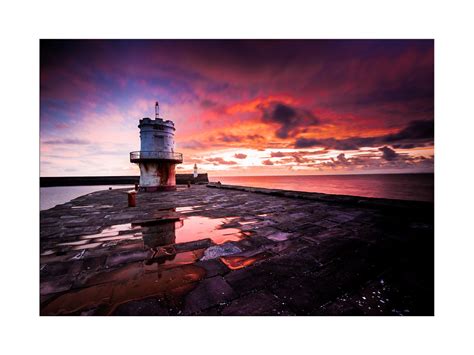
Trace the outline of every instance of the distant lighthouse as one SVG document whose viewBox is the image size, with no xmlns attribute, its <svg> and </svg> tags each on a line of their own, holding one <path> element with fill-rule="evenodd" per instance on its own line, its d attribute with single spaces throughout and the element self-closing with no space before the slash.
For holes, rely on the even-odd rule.
<svg viewBox="0 0 474 355">
<path fill-rule="evenodd" d="M 164 120 L 159 117 L 159 104 L 157 100 L 155 104 L 155 119 L 153 120 L 147 117 L 139 120 L 140 137 L 141 143 L 140 151 L 130 152 L 130 162 L 139 164 L 140 172 L 140 191 L 149 191 L 172 190 L 176 189 L 176 183 L 175 166 L 183 161 L 182 154 L 174 152 L 174 136 L 175 130 L 174 123 L 169 120 Z"/>
<path fill-rule="evenodd" d="M 194 165 L 193 174 L 193 178 L 197 178 L 198 176 L 198 170 L 196 162 Z"/>
</svg>

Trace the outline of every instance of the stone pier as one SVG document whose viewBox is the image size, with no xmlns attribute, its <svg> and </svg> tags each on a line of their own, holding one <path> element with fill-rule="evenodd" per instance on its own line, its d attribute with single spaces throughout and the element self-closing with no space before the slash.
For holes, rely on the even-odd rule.
<svg viewBox="0 0 474 355">
<path fill-rule="evenodd" d="M 434 315 L 434 207 L 432 203 L 378 199 L 229 186 L 213 184 L 207 185 L 178 186 L 177 191 L 137 194 L 137 207 L 127 208 L 127 191 L 119 189 L 94 192 L 40 213 L 40 315 L 335 315 Z"/>
</svg>

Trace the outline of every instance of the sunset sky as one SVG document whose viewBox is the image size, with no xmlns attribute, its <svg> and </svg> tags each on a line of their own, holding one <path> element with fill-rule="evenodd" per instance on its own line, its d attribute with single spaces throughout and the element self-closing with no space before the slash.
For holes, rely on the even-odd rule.
<svg viewBox="0 0 474 355">
<path fill-rule="evenodd" d="M 138 167 L 129 162 L 129 151 L 140 150 L 138 120 L 144 117 L 154 117 L 154 102 L 159 100 L 162 117 L 174 121 L 176 129 L 176 151 L 184 154 L 184 163 L 178 167 L 178 172 L 188 172 L 196 162 L 200 170 L 214 176 L 235 175 L 263 175 L 433 172 L 434 161 L 434 42 L 430 40 L 252 40 L 235 41 L 223 40 L 132 40 L 78 41 L 41 40 L 40 49 L 40 120 L 41 176 L 139 175 Z"/>
</svg>

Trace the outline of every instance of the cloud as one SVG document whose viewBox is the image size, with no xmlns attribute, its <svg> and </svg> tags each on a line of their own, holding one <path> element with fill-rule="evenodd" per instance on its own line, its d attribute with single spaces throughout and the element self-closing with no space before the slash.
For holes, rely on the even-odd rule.
<svg viewBox="0 0 474 355">
<path fill-rule="evenodd" d="M 366 147 L 412 150 L 420 146 L 432 151 L 434 131 L 432 118 L 434 114 L 434 40 L 146 40 L 42 40 L 40 44 L 40 118 L 41 152 L 61 146 L 63 160 L 43 155 L 42 163 L 48 161 L 43 172 L 52 175 L 62 174 L 66 165 L 75 166 L 78 157 L 90 154 L 89 148 L 102 147 L 108 158 L 90 156 L 79 168 L 81 173 L 94 175 L 108 169 L 107 173 L 118 174 L 128 164 L 127 155 L 139 146 L 138 119 L 153 114 L 153 103 L 159 99 L 163 116 L 175 122 L 177 149 L 189 161 L 195 157 L 212 156 L 228 148 L 245 148 L 258 150 L 324 147 L 334 155 L 334 164 L 343 164 L 335 157 L 343 151 L 351 165 L 365 167 L 381 164 L 407 166 L 421 164 L 421 160 L 409 160 L 403 155 L 391 161 L 381 159 L 383 152 L 377 151 L 378 158 L 356 158 L 346 152 Z M 276 152 L 258 159 L 276 158 L 292 160 L 287 164 L 310 166 L 316 158 L 303 154 L 278 156 Z M 251 152 L 245 161 L 235 158 L 236 164 L 223 164 L 222 169 L 238 168 L 255 158 Z M 261 173 L 248 166 L 245 174 Z M 105 152 L 117 150 L 116 157 Z"/>
<path fill-rule="evenodd" d="M 263 166 L 264 165 L 268 165 L 268 166 L 270 165 L 274 165 L 274 163 L 270 160 L 269 159 L 262 161 Z"/>
<path fill-rule="evenodd" d="M 392 149 L 386 146 L 383 147 L 378 149 L 384 154 L 382 156 L 384 160 L 391 161 L 397 159 L 399 156 L 399 154 L 397 153 Z"/>
<path fill-rule="evenodd" d="M 214 158 L 208 158 L 206 159 L 207 161 L 212 163 L 215 165 L 235 165 L 238 163 L 234 161 L 227 161 L 221 157 L 216 157 Z"/>
<path fill-rule="evenodd" d="M 279 125 L 279 127 L 275 133 L 278 138 L 287 138 L 295 135 L 298 133 L 302 126 L 306 127 L 309 125 L 316 125 L 320 123 L 319 119 L 314 114 L 308 110 L 294 107 L 280 102 L 273 102 L 267 105 L 259 105 L 258 107 L 262 112 L 262 121 L 270 123 L 275 123 Z"/>
<path fill-rule="evenodd" d="M 234 156 L 235 158 L 240 159 L 244 159 L 248 156 L 246 154 L 240 153 L 236 153 Z"/>
<path fill-rule="evenodd" d="M 241 142 L 242 140 L 242 138 L 238 136 L 230 134 L 225 134 L 221 136 L 220 137 L 219 139 L 223 142 L 230 143 L 237 142 Z"/>
<path fill-rule="evenodd" d="M 324 147 L 325 149 L 344 150 L 356 150 L 362 147 L 370 147 L 377 143 L 377 137 L 371 137 L 367 138 L 361 137 L 350 137 L 352 138 L 343 139 L 325 138 L 327 139 L 305 138 L 300 138 L 295 141 L 294 146 L 296 148 L 308 148 L 317 146 L 320 147 Z"/>
<path fill-rule="evenodd" d="M 202 149 L 206 147 L 206 145 L 196 140 L 191 140 L 189 141 L 182 142 L 178 145 L 181 147 L 187 149 Z"/>
<path fill-rule="evenodd" d="M 294 143 L 294 148 L 323 147 L 327 149 L 342 150 L 357 150 L 363 147 L 375 147 L 386 144 L 392 144 L 396 142 L 398 147 L 403 147 L 408 146 L 412 148 L 422 146 L 433 141 L 434 135 L 434 125 L 433 121 L 412 121 L 404 128 L 397 133 L 378 136 L 366 137 L 352 137 L 343 139 L 327 138 L 323 139 L 313 138 L 298 138 Z"/>
<path fill-rule="evenodd" d="M 261 141 L 266 139 L 261 135 L 257 134 L 238 134 L 240 135 L 232 134 L 222 134 L 218 136 L 217 141 L 227 143 L 239 143 L 243 145 L 250 143 L 253 143 Z"/>
<path fill-rule="evenodd" d="M 71 138 L 66 138 L 64 139 L 55 139 L 44 141 L 43 144 L 52 145 L 86 145 L 91 143 L 88 140 Z"/>
<path fill-rule="evenodd" d="M 340 153 L 337 157 L 337 161 L 342 162 L 340 163 L 344 164 L 348 163 L 348 160 L 346 158 L 344 153 Z"/>
<path fill-rule="evenodd" d="M 290 157 L 299 156 L 306 156 L 319 155 L 328 153 L 328 150 L 324 149 L 318 149 L 320 150 L 316 150 L 294 151 L 290 151 L 284 152 L 280 151 L 274 152 L 270 152 L 270 156 L 279 158 L 283 157 L 287 157 L 292 156 Z"/>
<path fill-rule="evenodd" d="M 389 134 L 384 137 L 384 141 L 389 142 L 393 142 L 409 140 L 430 140 L 434 138 L 434 125 L 433 121 L 425 121 L 417 120 L 409 123 L 409 125 L 395 134 Z"/>
</svg>

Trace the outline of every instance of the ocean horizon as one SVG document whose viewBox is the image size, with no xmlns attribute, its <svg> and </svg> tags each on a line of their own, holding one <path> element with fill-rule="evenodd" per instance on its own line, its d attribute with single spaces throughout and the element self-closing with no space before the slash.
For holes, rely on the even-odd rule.
<svg viewBox="0 0 474 355">
<path fill-rule="evenodd" d="M 209 182 L 220 182 L 224 184 L 310 192 L 380 198 L 423 201 L 434 202 L 434 173 L 411 173 L 407 174 L 358 174 L 324 175 L 285 175 L 263 176 L 209 176 Z M 96 191 L 105 190 L 110 187 L 114 189 L 130 187 L 133 185 L 95 185 L 91 186 L 72 186 L 40 187 L 40 209 L 45 210 L 60 204 L 66 203 L 75 198 Z"/>
<path fill-rule="evenodd" d="M 379 198 L 425 201 L 431 202 L 434 201 L 434 173 L 409 173 L 407 174 L 351 174 L 329 175 L 304 175 L 252 176 L 208 176 L 211 182 L 220 182 L 224 184 L 236 185 L 308 192 L 312 192 L 341 195 L 346 195 Z"/>
</svg>

